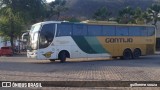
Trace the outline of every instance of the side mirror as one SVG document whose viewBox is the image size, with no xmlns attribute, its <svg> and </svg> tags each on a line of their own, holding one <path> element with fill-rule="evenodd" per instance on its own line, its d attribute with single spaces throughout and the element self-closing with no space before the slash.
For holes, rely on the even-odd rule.
<svg viewBox="0 0 160 90">
<path fill-rule="evenodd" d="M 24 36 L 29 36 L 29 32 L 27 32 L 22 34 L 22 39 L 21 40 L 22 42 L 26 42 L 28 40 L 24 39 Z"/>
</svg>

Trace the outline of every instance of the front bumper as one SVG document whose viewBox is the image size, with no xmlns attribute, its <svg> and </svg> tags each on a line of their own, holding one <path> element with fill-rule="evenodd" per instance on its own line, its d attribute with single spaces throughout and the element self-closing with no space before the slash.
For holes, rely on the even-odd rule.
<svg viewBox="0 0 160 90">
<path fill-rule="evenodd" d="M 37 52 L 35 51 L 29 52 L 31 51 L 27 51 L 27 57 L 30 58 L 37 58 Z"/>
</svg>

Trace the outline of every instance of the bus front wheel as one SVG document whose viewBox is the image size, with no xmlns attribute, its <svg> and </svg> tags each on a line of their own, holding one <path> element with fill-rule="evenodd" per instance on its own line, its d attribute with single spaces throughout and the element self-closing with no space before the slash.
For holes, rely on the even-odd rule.
<svg viewBox="0 0 160 90">
<path fill-rule="evenodd" d="M 67 55 L 66 57 L 66 53 L 67 52 L 64 51 L 60 52 L 59 57 L 61 63 L 64 63 L 66 61 Z"/>
<path fill-rule="evenodd" d="M 55 62 L 55 59 L 50 59 L 50 62 Z"/>
<path fill-rule="evenodd" d="M 132 51 L 129 49 L 125 49 L 127 50 L 124 50 L 123 54 L 123 58 L 124 60 L 131 59 L 132 59 Z"/>
<path fill-rule="evenodd" d="M 141 56 L 141 52 L 140 49 L 134 49 L 133 54 L 133 59 L 137 59 Z"/>
</svg>

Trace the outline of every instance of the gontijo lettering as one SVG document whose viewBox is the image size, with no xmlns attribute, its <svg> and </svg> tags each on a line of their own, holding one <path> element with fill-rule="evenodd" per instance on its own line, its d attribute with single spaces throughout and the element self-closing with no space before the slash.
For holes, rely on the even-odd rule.
<svg viewBox="0 0 160 90">
<path fill-rule="evenodd" d="M 132 43 L 133 42 L 133 38 L 106 38 L 105 41 L 107 43 Z"/>
</svg>

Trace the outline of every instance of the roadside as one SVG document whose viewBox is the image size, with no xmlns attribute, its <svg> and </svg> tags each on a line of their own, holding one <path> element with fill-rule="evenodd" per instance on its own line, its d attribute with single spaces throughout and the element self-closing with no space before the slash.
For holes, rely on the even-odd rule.
<svg viewBox="0 0 160 90">
<path fill-rule="evenodd" d="M 27 57 L 27 52 L 19 52 L 21 53 L 16 53 L 12 56 L 15 57 Z"/>
<path fill-rule="evenodd" d="M 27 52 L 22 52 L 18 53 L 14 53 L 14 55 L 12 56 L 0 56 L 3 57 L 27 57 Z M 160 55 L 160 51 L 156 51 L 154 55 Z"/>
<path fill-rule="evenodd" d="M 22 53 L 17 53 L 13 55 L 14 57 L 19 56 L 27 56 L 27 52 L 20 52 Z M 160 55 L 160 50 L 159 50 L 155 52 L 155 55 Z"/>
<path fill-rule="evenodd" d="M 85 60 L 83 59 L 78 61 L 69 59 L 66 63 L 60 63 L 56 61 L 56 62 L 52 63 L 49 61 L 41 60 L 43 61 L 37 61 L 33 59 L 27 58 L 26 59 L 25 53 L 21 54 L 16 54 L 15 56 L 11 57 L 4 57 L 0 58 L 0 80 L 3 81 L 55 81 L 90 81 L 88 80 L 97 81 L 159 81 L 160 79 L 159 75 L 160 71 L 159 67 L 160 63 L 159 59 L 160 55 L 149 55 L 141 58 L 137 60 L 112 60 L 108 61 L 104 60 L 88 60 L 90 59 Z M 138 90 L 160 90 L 158 86 L 153 88 L 149 87 L 119 87 L 85 87 L 81 88 L 77 87 L 45 87 L 43 88 L 0 88 L 0 90 L 52 90 L 63 90 L 61 89 L 68 90 L 133 90 L 131 89 Z"/>
<path fill-rule="evenodd" d="M 160 55 L 160 51 L 156 51 L 155 54 L 156 55 Z"/>
</svg>

